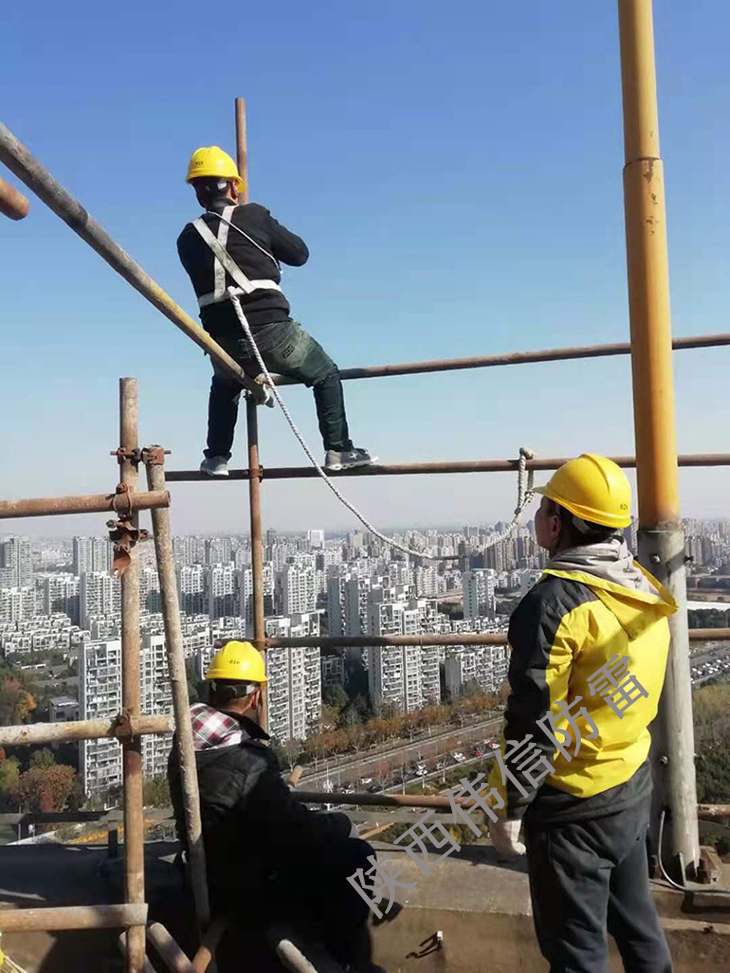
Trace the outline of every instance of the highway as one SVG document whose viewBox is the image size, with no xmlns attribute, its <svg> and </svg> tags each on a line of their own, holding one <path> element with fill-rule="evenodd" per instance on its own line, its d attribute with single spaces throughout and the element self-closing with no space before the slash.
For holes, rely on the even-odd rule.
<svg viewBox="0 0 730 973">
<path fill-rule="evenodd" d="M 395 775 L 407 770 L 415 762 L 423 760 L 434 772 L 428 776 L 435 776 L 435 762 L 438 758 L 462 750 L 468 758 L 474 745 L 496 736 L 501 731 L 502 715 L 468 724 L 461 728 L 453 727 L 413 741 L 403 741 L 391 748 L 374 754 L 364 753 L 357 755 L 350 755 L 344 760 L 331 759 L 320 761 L 317 769 L 305 768 L 299 786 L 303 789 L 321 789 L 328 777 L 334 787 L 354 785 L 363 778 L 371 778 L 387 788 Z M 451 760 L 449 766 L 455 763 Z"/>
</svg>

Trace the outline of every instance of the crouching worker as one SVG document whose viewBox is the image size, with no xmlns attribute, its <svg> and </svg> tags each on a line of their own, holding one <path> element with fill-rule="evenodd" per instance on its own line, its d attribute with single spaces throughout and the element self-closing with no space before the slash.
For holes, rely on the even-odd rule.
<svg viewBox="0 0 730 973">
<path fill-rule="evenodd" d="M 523 823 L 536 934 L 552 973 L 606 973 L 608 932 L 614 936 L 626 970 L 632 973 L 671 973 L 672 963 L 650 890 L 646 842 L 652 785 L 648 756 L 651 739 L 647 728 L 656 715 L 664 679 L 669 643 L 668 617 L 678 609 L 671 595 L 634 560 L 620 531 L 630 524 L 631 490 L 623 471 L 612 461 L 597 455 L 584 455 L 565 464 L 539 492 L 543 497 L 534 521 L 537 541 L 552 556 L 542 577 L 520 603 L 509 621 L 510 687 L 502 746 L 488 783 L 500 797 L 492 804 L 500 820 L 489 824 L 493 845 L 504 854 L 525 854 L 518 837 Z"/>
<path fill-rule="evenodd" d="M 199 783 L 202 827 L 213 916 L 226 914 L 237 928 L 261 929 L 280 924 L 291 926 L 311 942 L 321 942 L 348 970 L 371 971 L 369 939 L 365 926 L 369 907 L 345 879 L 359 868 L 371 868 L 367 858 L 374 853 L 368 844 L 352 836 L 351 823 L 345 814 L 313 812 L 295 798 L 283 779 L 275 754 L 263 741 L 270 739 L 256 719 L 266 678 L 263 657 L 249 642 L 229 641 L 215 654 L 205 678 L 209 685 L 209 703 L 192 705 L 191 712 Z M 177 747 L 173 747 L 167 770 L 179 839 L 185 849 L 185 821 Z"/>
</svg>

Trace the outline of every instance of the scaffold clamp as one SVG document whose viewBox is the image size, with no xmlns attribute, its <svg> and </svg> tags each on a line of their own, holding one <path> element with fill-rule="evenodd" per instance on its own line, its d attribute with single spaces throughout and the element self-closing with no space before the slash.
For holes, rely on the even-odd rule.
<svg viewBox="0 0 730 973">
<path fill-rule="evenodd" d="M 145 529 L 140 529 L 128 520 L 108 520 L 107 525 L 110 532 L 110 539 L 113 544 L 114 556 L 110 573 L 112 577 L 121 578 L 131 563 L 131 551 L 136 545 L 149 539 L 149 532 Z"/>
</svg>

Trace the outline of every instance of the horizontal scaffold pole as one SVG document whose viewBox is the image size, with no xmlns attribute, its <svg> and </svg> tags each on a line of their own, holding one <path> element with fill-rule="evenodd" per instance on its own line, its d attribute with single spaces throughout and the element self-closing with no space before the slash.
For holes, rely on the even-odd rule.
<svg viewBox="0 0 730 973">
<path fill-rule="evenodd" d="M 0 501 L 0 519 L 7 519 L 46 516 L 95 513 L 124 513 L 143 510 L 165 508 L 170 506 L 170 496 L 168 491 L 146 491 L 141 492 L 118 494 L 102 494 Z"/>
<path fill-rule="evenodd" d="M 41 723 L 11 726 L 0 726 L 0 747 L 32 744 L 47 744 L 106 738 L 115 738 L 119 739 L 147 734 L 169 734 L 174 732 L 174 720 L 172 715 L 147 716 L 143 715 L 137 718 L 118 718 L 112 721 L 104 720 L 69 721 L 61 723 Z"/>
<path fill-rule="evenodd" d="M 342 471 L 327 471 L 330 477 L 419 475 L 428 474 L 450 474 L 496 472 L 518 472 L 519 459 L 487 460 L 398 464 L 385 465 L 375 464 Z M 247 480 L 250 476 L 249 470 L 230 470 L 228 477 L 210 477 L 197 470 L 185 471 L 166 471 L 166 482 L 182 482 L 199 481 L 224 483 L 228 480 Z M 730 466 L 730 454 L 686 454 L 678 457 L 679 466 L 689 468 L 717 467 Z M 288 468 L 261 468 L 260 475 L 263 480 L 310 478 L 319 477 L 314 467 L 292 467 Z M 526 468 L 536 471 L 555 471 L 573 457 L 560 457 L 529 460 Z M 623 468 L 635 468 L 636 461 L 634 456 L 618 456 L 611 459 Z"/>
<path fill-rule="evenodd" d="M 45 931 L 114 928 L 145 925 L 147 919 L 148 907 L 146 903 L 140 904 L 126 904 L 14 909 L 0 908 L 0 930 L 5 932 L 28 931 Z"/>
<path fill-rule="evenodd" d="M 331 637 L 325 636 L 312 636 L 297 638 L 266 638 L 265 649 L 280 648 L 319 647 L 326 654 L 336 654 L 339 650 L 351 647 L 445 646 L 464 645 L 507 645 L 507 633 L 450 633 L 448 634 L 430 634 L 380 637 L 372 636 Z M 730 641 L 730 628 L 689 629 L 689 638 L 693 641 Z M 730 612 L 730 601 L 726 609 Z"/>
<path fill-rule="evenodd" d="M 557 348 L 453 359 L 443 359 L 428 361 L 340 369 L 340 375 L 343 380 L 374 378 L 457 370 L 546 362 L 630 355 L 630 344 L 626 342 Z M 674 338 L 672 345 L 675 350 L 687 350 L 730 345 L 730 333 L 715 334 Z M 276 385 L 297 384 L 296 380 L 282 376 L 277 376 Z"/>
<path fill-rule="evenodd" d="M 244 371 L 142 268 L 136 261 L 127 254 L 73 196 L 65 190 L 4 125 L 0 122 L 0 160 L 57 215 L 101 256 L 106 262 L 176 326 L 209 355 L 232 378 L 243 382 Z"/>
</svg>

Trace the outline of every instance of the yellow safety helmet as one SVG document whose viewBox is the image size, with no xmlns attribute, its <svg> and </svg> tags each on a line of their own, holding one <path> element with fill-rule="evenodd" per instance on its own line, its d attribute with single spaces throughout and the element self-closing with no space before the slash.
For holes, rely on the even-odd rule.
<svg viewBox="0 0 730 973">
<path fill-rule="evenodd" d="M 535 488 L 534 492 L 545 496 L 583 520 L 611 528 L 625 528 L 631 524 L 631 488 L 626 476 L 619 466 L 608 458 L 592 454 L 583 454 L 578 458 L 568 461 L 555 472 L 546 486 Z"/>
<path fill-rule="evenodd" d="M 222 680 L 232 680 L 264 684 L 268 681 L 265 671 L 264 659 L 251 643 L 232 640 L 224 645 L 215 655 L 205 676 L 205 681 Z"/>
<path fill-rule="evenodd" d="M 244 192 L 244 183 L 239 174 L 236 164 L 230 155 L 217 146 L 209 146 L 196 149 L 190 159 L 186 179 L 188 183 L 197 178 L 208 177 L 215 177 L 235 181 L 240 192 Z"/>
</svg>

